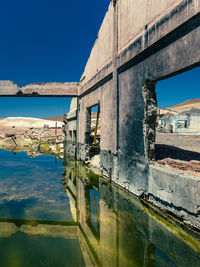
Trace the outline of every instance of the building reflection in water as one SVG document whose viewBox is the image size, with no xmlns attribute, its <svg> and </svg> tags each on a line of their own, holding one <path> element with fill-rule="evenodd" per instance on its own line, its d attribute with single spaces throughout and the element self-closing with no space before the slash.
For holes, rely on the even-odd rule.
<svg viewBox="0 0 200 267">
<path fill-rule="evenodd" d="M 5 247 L 6 243 L 8 252 L 13 251 L 13 244 L 21 244 L 20 256 L 23 251 L 23 259 L 19 258 L 20 262 L 30 262 L 29 256 L 25 249 L 30 247 L 32 252 L 32 261 L 36 262 L 36 267 L 41 260 L 38 255 L 43 254 L 42 259 L 46 257 L 48 262 L 60 262 L 60 266 L 69 266 L 84 266 L 88 267 L 92 266 L 115 267 L 151 267 L 200 266 L 200 247 L 199 236 L 193 232 L 189 232 L 173 224 L 143 205 L 141 201 L 121 189 L 111 185 L 94 173 L 88 168 L 80 163 L 73 161 L 67 158 L 65 161 L 65 171 L 63 175 L 63 190 L 70 200 L 70 208 L 73 221 L 36 221 L 5 219 L 0 219 L 0 246 Z M 51 256 L 48 251 L 53 251 Z"/>
<path fill-rule="evenodd" d="M 79 163 L 67 160 L 63 178 L 63 189 L 70 198 L 71 212 L 78 226 L 77 233 L 80 243 L 86 266 L 124 267 L 135 266 L 141 267 L 166 266 L 200 266 L 200 245 L 198 237 L 194 234 L 189 233 L 167 221 L 143 205 L 139 199 L 129 195 L 118 188 L 111 186 L 96 175 L 88 168 Z"/>
</svg>

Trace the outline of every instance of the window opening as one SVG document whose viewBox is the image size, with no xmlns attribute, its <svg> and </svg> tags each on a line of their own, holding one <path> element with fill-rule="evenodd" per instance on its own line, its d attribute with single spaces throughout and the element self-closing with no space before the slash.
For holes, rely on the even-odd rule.
<svg viewBox="0 0 200 267">
<path fill-rule="evenodd" d="M 199 67 L 167 79 L 160 81 L 155 85 L 157 102 L 157 116 L 155 124 L 155 160 L 160 164 L 165 165 L 169 165 L 174 168 L 178 168 L 182 170 L 191 171 L 197 171 L 198 167 L 200 164 L 200 103 L 199 92 L 200 88 L 198 79 L 200 71 Z"/>
</svg>

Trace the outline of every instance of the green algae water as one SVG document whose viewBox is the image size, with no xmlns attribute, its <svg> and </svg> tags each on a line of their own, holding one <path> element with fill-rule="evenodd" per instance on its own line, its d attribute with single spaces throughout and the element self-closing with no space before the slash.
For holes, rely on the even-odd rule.
<svg viewBox="0 0 200 267">
<path fill-rule="evenodd" d="M 71 160 L 67 158 L 63 161 L 52 156 L 42 155 L 32 159 L 24 152 L 14 153 L 0 149 L 0 267 L 63 266 L 79 267 L 83 266 L 124 267 L 149 267 L 200 266 L 200 244 L 198 235 L 174 225 L 144 206 L 140 200 L 116 187 L 110 185 L 103 179 L 95 174 L 91 170 L 80 163 Z"/>
</svg>

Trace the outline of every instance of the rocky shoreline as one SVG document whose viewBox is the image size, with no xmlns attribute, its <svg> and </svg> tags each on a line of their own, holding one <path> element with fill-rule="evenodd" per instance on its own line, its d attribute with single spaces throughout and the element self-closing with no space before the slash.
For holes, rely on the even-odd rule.
<svg viewBox="0 0 200 267">
<path fill-rule="evenodd" d="M 64 153 L 63 136 L 61 135 L 52 135 L 48 128 L 31 128 L 26 131 L 22 134 L 20 134 L 0 135 L 0 148 L 8 150 L 13 152 L 26 151 L 29 156 L 34 157 L 35 157 L 43 153 L 44 154 L 54 155 L 60 158 L 64 158 Z"/>
</svg>

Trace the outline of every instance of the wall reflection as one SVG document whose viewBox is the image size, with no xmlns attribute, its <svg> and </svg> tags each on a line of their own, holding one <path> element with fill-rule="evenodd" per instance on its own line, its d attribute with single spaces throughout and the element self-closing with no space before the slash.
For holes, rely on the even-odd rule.
<svg viewBox="0 0 200 267">
<path fill-rule="evenodd" d="M 65 164 L 65 172 L 63 176 L 63 189 L 70 199 L 71 212 L 78 225 L 77 235 L 80 242 L 86 266 L 105 266 L 114 267 L 119 266 L 123 267 L 136 266 L 152 266 L 169 266 L 200 266 L 200 245 L 198 237 L 194 234 L 188 233 L 182 229 L 177 227 L 153 212 L 143 205 L 140 200 L 123 192 L 122 190 L 109 185 L 102 179 L 93 173 L 91 170 L 80 163 L 66 159 Z"/>
<path fill-rule="evenodd" d="M 124 191 L 111 185 L 97 175 L 84 165 L 69 158 L 65 158 L 64 163 L 64 172 L 61 185 L 60 177 L 61 173 L 57 176 L 52 170 L 48 172 L 46 178 L 42 177 L 42 182 L 46 181 L 42 187 L 40 178 L 37 184 L 39 188 L 34 193 L 40 192 L 45 195 L 45 200 L 54 199 L 56 210 L 69 215 L 60 217 L 55 220 L 50 220 L 51 216 L 41 217 L 31 220 L 34 214 L 30 216 L 11 216 L 0 219 L 0 248 L 4 248 L 0 254 L 0 266 L 15 266 L 10 264 L 10 254 L 14 247 L 18 247 L 15 258 L 20 262 L 19 266 L 39 266 L 41 260 L 46 259 L 50 266 L 76 266 L 130 267 L 134 266 L 139 267 L 149 267 L 200 266 L 200 248 L 199 235 L 176 226 L 167 220 L 143 205 L 141 201 Z M 24 184 L 15 193 L 18 197 L 21 191 L 28 196 L 29 191 L 33 192 L 34 187 L 27 186 L 23 190 Z M 51 215 L 52 209 L 45 211 L 46 206 L 42 206 L 42 212 L 47 212 Z M 64 192 L 59 192 L 59 186 L 55 184 L 59 182 Z M 12 184 L 20 178 L 12 176 Z M 28 248 L 32 251 L 31 258 L 27 250 Z M 44 167 L 44 162 L 39 170 L 41 173 Z M 38 176 L 34 174 L 34 185 Z M 49 182 L 53 188 L 49 192 Z M 68 256 L 63 257 L 66 252 Z M 51 166 L 51 161 L 47 164 Z M 3 255 L 7 256 L 3 259 Z M 52 197 L 50 194 L 52 190 Z"/>
</svg>

